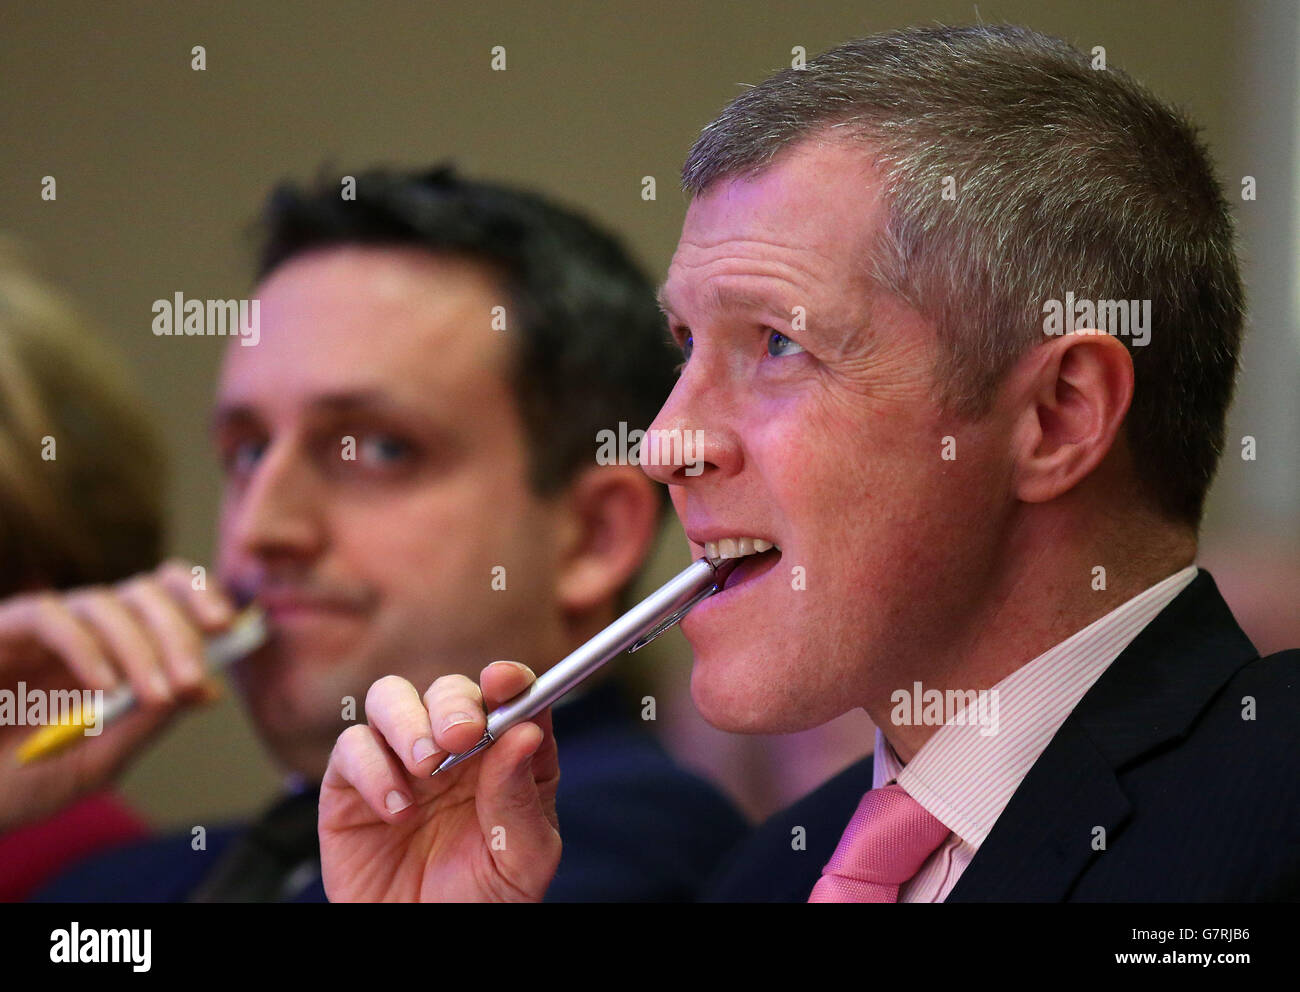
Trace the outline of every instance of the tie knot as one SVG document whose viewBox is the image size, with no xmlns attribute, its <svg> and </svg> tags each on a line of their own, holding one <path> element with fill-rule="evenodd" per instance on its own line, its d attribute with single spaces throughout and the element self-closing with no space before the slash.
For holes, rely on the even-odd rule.
<svg viewBox="0 0 1300 992">
<path fill-rule="evenodd" d="M 856 901 L 894 901 L 897 897 L 897 887 L 914 876 L 925 861 L 950 833 L 949 829 L 897 784 L 869 791 L 863 796 L 838 846 L 824 869 L 824 876 L 833 876 L 847 883 L 820 887 L 830 896 L 832 892 L 840 893 L 838 898 Z M 824 901 L 824 896 L 813 901 Z"/>
</svg>

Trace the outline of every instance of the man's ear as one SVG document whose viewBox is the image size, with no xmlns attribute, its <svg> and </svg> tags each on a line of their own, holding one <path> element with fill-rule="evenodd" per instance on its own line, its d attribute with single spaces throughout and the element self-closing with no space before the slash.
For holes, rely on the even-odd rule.
<svg viewBox="0 0 1300 992">
<path fill-rule="evenodd" d="M 617 595 L 643 565 L 656 535 L 659 518 L 660 498 L 656 485 L 635 465 L 593 466 L 581 472 L 565 491 L 564 512 L 569 516 L 566 545 L 562 547 L 556 594 L 561 608 L 570 613 L 581 613 L 615 601 Z"/>
<path fill-rule="evenodd" d="M 1012 414 L 1014 422 L 1014 493 L 1018 499 L 1032 503 L 1046 502 L 1066 493 L 1093 472 L 1111 450 L 1131 403 L 1134 385 L 1132 358 L 1123 343 L 1109 333 L 1085 330 L 1072 332 L 1030 350 L 1018 364 L 1008 380 L 1011 400 L 1019 407 Z"/>
</svg>

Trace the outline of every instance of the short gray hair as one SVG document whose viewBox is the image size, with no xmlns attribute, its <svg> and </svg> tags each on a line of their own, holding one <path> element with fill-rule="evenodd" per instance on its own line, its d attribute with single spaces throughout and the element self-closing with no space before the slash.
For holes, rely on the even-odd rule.
<svg viewBox="0 0 1300 992">
<path fill-rule="evenodd" d="M 1231 214 L 1195 125 L 1118 69 L 1094 69 L 1089 57 L 1063 41 L 1015 26 L 907 28 L 852 41 L 815 57 L 803 68 L 781 70 L 734 99 L 698 137 L 682 170 L 683 189 L 697 196 L 720 179 L 758 174 L 785 148 L 813 135 L 838 133 L 862 142 L 882 176 L 889 219 L 865 265 L 868 276 L 936 323 L 943 355 L 935 374 L 945 406 L 959 416 L 975 419 L 987 412 L 1002 376 L 1027 349 L 1043 339 L 1043 303 L 1073 292 L 1079 300 L 1151 300 L 1152 327 L 1148 346 L 1131 350 L 1137 381 L 1125 428 L 1139 478 L 1162 513 L 1196 525 L 1223 446 L 1226 414 L 1235 380 L 1245 307 Z M 947 176 L 957 190 L 955 199 L 942 199 Z"/>
</svg>

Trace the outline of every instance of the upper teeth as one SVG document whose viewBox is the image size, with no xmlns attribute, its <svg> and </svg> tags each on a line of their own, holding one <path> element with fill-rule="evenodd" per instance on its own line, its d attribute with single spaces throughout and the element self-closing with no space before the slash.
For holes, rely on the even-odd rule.
<svg viewBox="0 0 1300 992">
<path fill-rule="evenodd" d="M 748 537 L 739 538 L 725 538 L 715 542 L 705 542 L 705 554 L 711 560 L 721 560 L 741 557 L 753 554 L 759 554 L 776 547 L 773 543 L 760 538 Z"/>
</svg>

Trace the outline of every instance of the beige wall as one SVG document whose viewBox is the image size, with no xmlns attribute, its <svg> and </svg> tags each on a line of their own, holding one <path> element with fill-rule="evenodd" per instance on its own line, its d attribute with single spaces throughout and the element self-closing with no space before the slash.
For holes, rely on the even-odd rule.
<svg viewBox="0 0 1300 992">
<path fill-rule="evenodd" d="M 363 3 L 339 0 L 300 6 L 240 0 L 221 4 L 43 4 L 9 8 L 0 37 L 0 228 L 31 243 L 49 274 L 69 288 L 131 362 L 173 453 L 172 549 L 208 561 L 218 478 L 207 449 L 206 412 L 220 346 L 218 340 L 156 338 L 150 331 L 151 301 L 181 291 L 191 297 L 230 297 L 247 292 L 251 259 L 244 231 L 272 180 L 308 176 L 325 159 L 349 168 L 379 161 L 414 165 L 452 156 L 469 172 L 541 188 L 578 205 L 623 232 L 657 278 L 663 276 L 686 207 L 674 177 L 697 130 L 745 83 L 789 62 L 795 44 L 813 53 L 853 36 L 912 23 L 971 21 L 971 2 L 704 3 L 669 0 L 653 4 Z M 1250 127 L 1295 95 L 1249 74 L 1261 17 L 1234 3 L 1119 3 L 979 3 L 983 21 L 1012 20 L 1067 37 L 1085 49 L 1104 44 L 1108 57 L 1186 107 L 1203 125 L 1230 185 L 1260 167 L 1246 141 Z M 199 823 L 256 808 L 275 782 L 235 705 L 228 703 L 184 723 L 129 773 L 126 792 L 161 823 Z M 1253 483 L 1236 472 L 1233 492 L 1216 494 L 1215 521 L 1230 521 Z M 761 767 L 763 741 L 717 743 L 737 768 Z M 58 179 L 58 201 L 42 203 L 38 189 L 45 174 Z M 1294 506 L 1283 503 L 1268 526 L 1294 529 Z M 1284 158 L 1272 186 L 1261 185 L 1261 200 L 1288 188 Z M 489 71 L 489 50 L 506 46 L 508 71 Z M 758 811 L 779 799 L 756 786 L 749 806 Z M 657 177 L 658 200 L 641 200 L 641 177 Z M 207 71 L 190 70 L 193 45 L 206 46 Z M 849 737 L 869 749 L 869 737 L 859 724 Z M 684 643 L 674 634 L 675 665 L 683 666 Z M 670 564 L 682 559 L 679 543 L 666 554 Z"/>
</svg>

